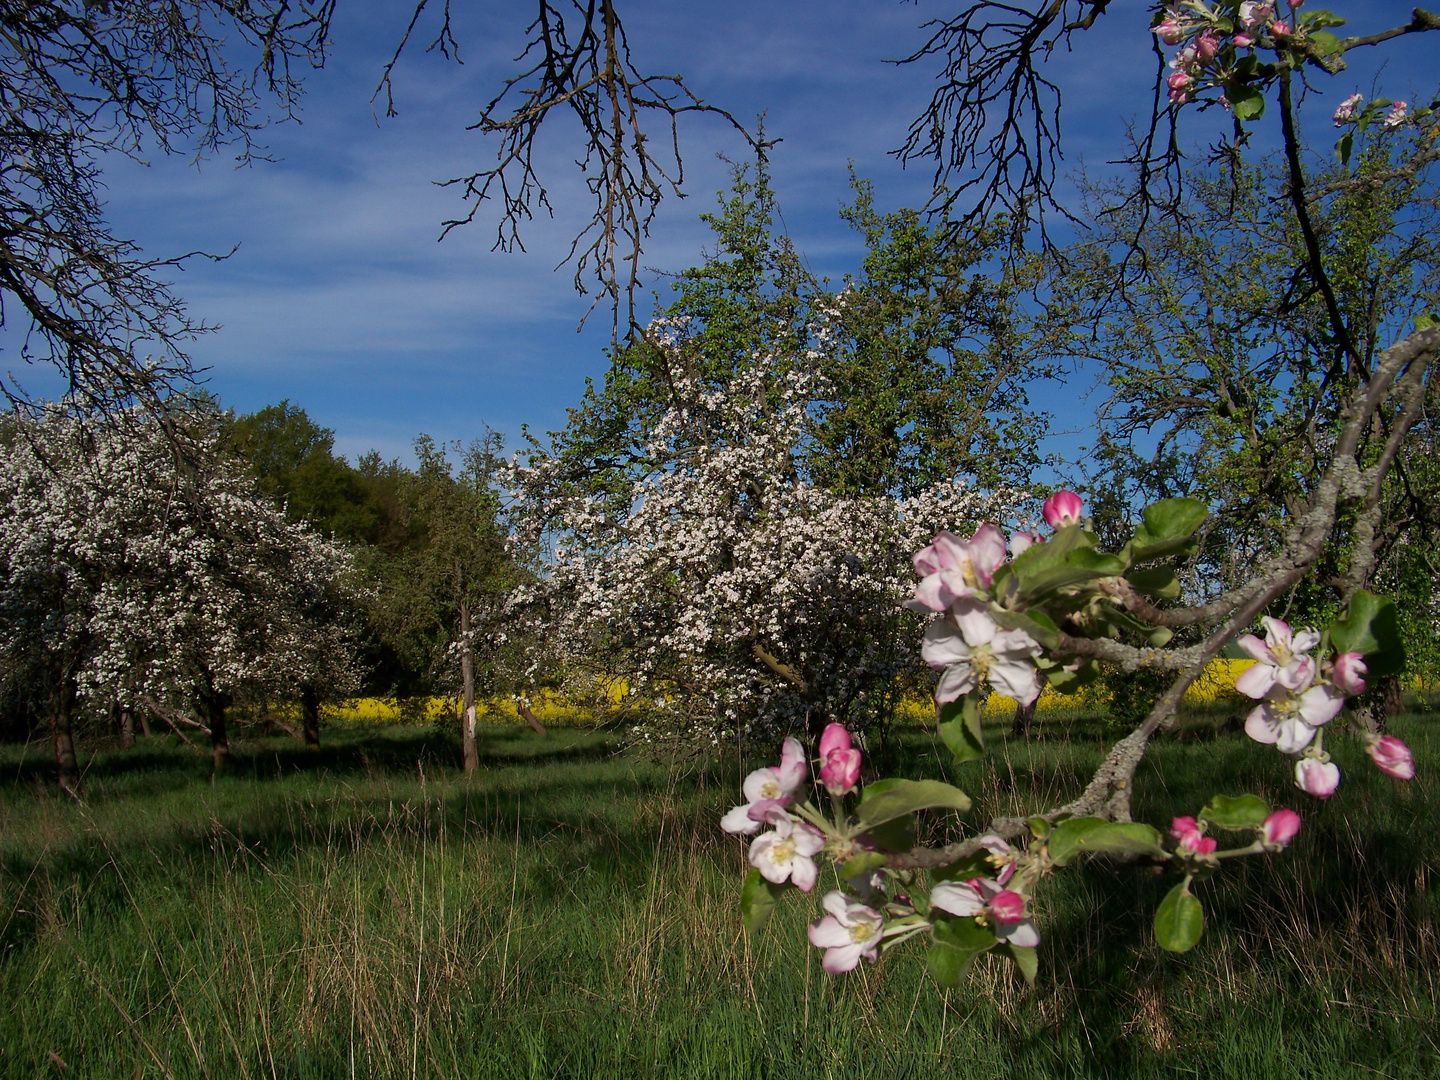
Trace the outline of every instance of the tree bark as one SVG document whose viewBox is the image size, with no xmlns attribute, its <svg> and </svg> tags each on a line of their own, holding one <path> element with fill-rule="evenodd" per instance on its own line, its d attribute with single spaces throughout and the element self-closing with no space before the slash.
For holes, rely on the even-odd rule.
<svg viewBox="0 0 1440 1080">
<path fill-rule="evenodd" d="M 152 736 L 152 731 L 150 726 L 148 712 L 143 707 L 138 710 L 140 724 L 143 735 L 148 738 Z"/>
<path fill-rule="evenodd" d="M 301 701 L 305 744 L 307 751 L 317 752 L 321 749 L 319 723 L 319 695 L 314 687 L 307 685 L 301 689 Z"/>
<path fill-rule="evenodd" d="M 62 791 L 73 796 L 78 796 L 80 791 L 80 777 L 74 743 L 72 723 L 75 689 L 73 682 L 66 677 L 52 696 L 50 712 L 50 725 L 56 757 L 58 781 Z"/>
<path fill-rule="evenodd" d="M 120 736 L 122 748 L 128 749 L 133 748 L 135 744 L 134 719 L 134 709 L 129 706 L 119 706 L 119 720 Z"/>
<path fill-rule="evenodd" d="M 1029 737 L 1036 710 L 1038 699 L 1027 705 L 1017 702 L 1011 733 L 1012 737 Z"/>
<path fill-rule="evenodd" d="M 212 755 L 213 771 L 217 773 L 222 771 L 229 759 L 230 751 L 225 714 L 228 698 L 228 694 L 214 693 L 209 695 L 204 703 L 212 741 Z"/>
<path fill-rule="evenodd" d="M 534 714 L 525 698 L 521 697 L 517 702 L 517 709 L 522 718 L 540 735 L 547 735 L 547 730 Z"/>
<path fill-rule="evenodd" d="M 462 644 L 461 662 L 463 691 L 462 704 L 462 747 L 464 772 L 468 774 L 478 770 L 477 720 L 474 699 L 474 660 L 470 637 L 471 625 L 470 606 L 463 602 L 460 606 L 460 628 Z"/>
</svg>

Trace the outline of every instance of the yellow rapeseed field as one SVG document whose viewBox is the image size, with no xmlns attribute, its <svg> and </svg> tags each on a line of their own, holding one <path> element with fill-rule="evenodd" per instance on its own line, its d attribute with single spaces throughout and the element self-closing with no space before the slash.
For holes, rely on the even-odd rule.
<svg viewBox="0 0 1440 1080">
<path fill-rule="evenodd" d="M 360 698 L 322 708 L 324 717 L 331 722 L 384 724 L 411 721 L 418 718 L 431 722 L 449 718 L 459 719 L 460 698 L 436 696 L 422 702 L 375 698 Z M 1255 661 L 1247 659 L 1220 659 L 1212 662 L 1186 693 L 1185 700 L 1193 704 L 1208 703 L 1234 691 L 1235 678 Z M 589 724 L 598 719 L 593 706 L 572 701 L 554 691 L 544 690 L 530 696 L 530 706 L 537 719 L 545 725 L 566 726 Z M 483 723 L 507 725 L 522 722 L 513 699 L 499 697 L 477 701 L 477 717 Z M 903 701 L 897 710 L 898 717 L 904 720 L 925 721 L 933 716 L 933 705 L 927 697 Z M 1041 696 L 1038 708 L 1042 712 L 1075 702 L 1047 687 Z M 623 682 L 616 681 L 601 687 L 600 696 L 617 706 L 628 691 Z M 1000 709 L 1008 700 L 993 694 L 986 704 L 987 709 Z"/>
</svg>

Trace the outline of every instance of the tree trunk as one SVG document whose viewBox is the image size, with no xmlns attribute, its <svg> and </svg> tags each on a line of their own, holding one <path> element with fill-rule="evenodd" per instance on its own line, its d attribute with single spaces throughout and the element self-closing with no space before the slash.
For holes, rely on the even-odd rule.
<svg viewBox="0 0 1440 1080">
<path fill-rule="evenodd" d="M 80 778 L 73 737 L 72 718 L 76 690 L 70 679 L 65 678 L 52 697 L 50 712 L 50 724 L 56 757 L 59 786 L 61 790 L 73 796 L 78 796 L 80 789 Z"/>
<path fill-rule="evenodd" d="M 149 716 L 147 710 L 142 707 L 138 711 L 141 729 L 144 736 L 148 738 L 152 736 L 152 731 L 149 722 Z"/>
<path fill-rule="evenodd" d="M 463 690 L 462 705 L 462 746 L 464 770 L 467 774 L 478 770 L 477 722 L 474 698 L 474 662 L 470 634 L 471 628 L 470 609 L 467 602 L 460 605 L 460 627 L 462 642 L 462 653 L 461 657 Z"/>
<path fill-rule="evenodd" d="M 520 697 L 517 701 L 517 709 L 522 718 L 539 734 L 543 736 L 547 734 L 547 730 L 530 708 L 527 699 Z"/>
<path fill-rule="evenodd" d="M 1017 702 L 1011 733 L 1012 737 L 1029 737 L 1039 698 L 1027 705 Z"/>
<path fill-rule="evenodd" d="M 302 686 L 301 699 L 305 746 L 307 751 L 316 752 L 320 751 L 319 710 L 319 694 L 311 685 Z"/>
<path fill-rule="evenodd" d="M 134 709 L 129 706 L 119 706 L 119 718 L 120 736 L 122 748 L 128 749 L 133 748 L 135 744 L 134 719 Z"/>
<path fill-rule="evenodd" d="M 217 773 L 222 771 L 229 759 L 230 747 L 226 726 L 225 713 L 229 695 L 216 693 L 208 696 L 205 702 L 206 716 L 212 739 L 212 753 L 213 771 Z"/>
</svg>

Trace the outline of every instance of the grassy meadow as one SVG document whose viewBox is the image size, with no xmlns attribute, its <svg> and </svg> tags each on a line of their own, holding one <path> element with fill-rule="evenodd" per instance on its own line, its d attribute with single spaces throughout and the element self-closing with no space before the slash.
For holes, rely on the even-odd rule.
<svg viewBox="0 0 1440 1080">
<path fill-rule="evenodd" d="M 921 948 L 903 948 L 843 980 L 824 975 L 802 932 L 818 904 L 791 893 L 762 939 L 747 938 L 736 914 L 745 845 L 716 827 L 750 762 L 726 758 L 663 762 L 625 750 L 613 733 L 486 726 L 479 774 L 466 781 L 452 735 L 434 727 L 332 726 L 318 755 L 280 738 L 238 743 L 231 772 L 211 781 L 207 760 L 168 737 L 88 756 L 83 805 L 54 793 L 46 745 L 0 749 L 0 1077 L 134 1078 L 675 1077 L 699 1078 L 1432 1077 L 1440 1073 L 1440 789 L 1440 732 L 1424 710 L 1391 725 L 1415 749 L 1420 775 L 1407 786 L 1378 773 L 1352 739 L 1331 740 L 1347 782 L 1325 805 L 1293 791 L 1286 760 L 1199 715 L 1155 747 L 1138 783 L 1136 814 L 1158 824 L 1198 810 L 1211 793 L 1251 791 L 1302 811 L 1306 825 L 1289 854 L 1241 861 L 1196 888 L 1207 910 L 1207 935 L 1192 953 L 1170 956 L 1152 944 L 1147 925 L 1169 881 L 1136 866 L 1087 865 L 1067 870 L 1040 895 L 1041 982 L 1027 990 L 1009 966 L 983 960 L 968 984 L 940 993 L 926 976 Z M 883 765 L 947 778 L 977 797 L 971 821 L 1014 807 L 1047 805 L 1073 792 L 1106 748 L 1099 725 L 1083 716 L 1043 715 L 1032 739 L 1008 740 L 1003 716 L 991 722 L 992 762 L 947 769 L 923 728 L 904 728 Z"/>
</svg>

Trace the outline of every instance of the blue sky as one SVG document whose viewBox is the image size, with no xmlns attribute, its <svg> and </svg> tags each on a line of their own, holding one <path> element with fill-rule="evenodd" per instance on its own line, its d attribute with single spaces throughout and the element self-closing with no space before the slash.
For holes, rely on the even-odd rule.
<svg viewBox="0 0 1440 1080">
<path fill-rule="evenodd" d="M 107 163 L 108 211 L 116 230 L 156 258 L 194 250 L 239 252 L 221 263 L 193 260 L 174 280 L 194 315 L 221 326 L 192 349 L 224 403 L 246 412 L 288 397 L 336 432 L 338 449 L 352 457 L 372 447 L 405 458 L 418 431 L 444 439 L 471 439 L 486 423 L 514 439 L 522 422 L 542 431 L 559 426 L 589 377 L 604 374 L 609 315 L 599 311 L 582 334 L 575 330 L 590 301 L 573 292 L 570 268 L 554 269 L 589 212 L 568 131 L 556 126 L 541 145 L 556 218 L 535 220 L 525 234 L 528 254 L 492 252 L 493 216 L 437 240 L 441 222 L 462 209 L 457 196 L 432 182 L 476 170 L 493 152 L 479 135 L 463 130 L 511 70 L 532 5 L 474 0 L 454 5 L 463 66 L 412 48 L 396 72 L 398 118 L 376 120 L 369 97 L 408 16 L 408 0 L 342 2 L 328 65 L 310 76 L 300 123 L 277 124 L 264 138 L 277 160 L 236 170 L 226 159 Z M 955 5 L 877 0 L 674 2 L 628 0 L 619 8 L 641 69 L 684 73 L 693 91 L 746 121 L 765 111 L 768 134 L 783 139 L 772 159 L 784 224 L 816 271 L 838 279 L 854 267 L 861 247 L 835 214 L 847 197 L 847 162 L 873 181 L 882 207 L 920 204 L 930 192 L 925 168 L 902 171 L 889 153 L 928 96 L 933 69 L 886 65 L 924 40 L 918 25 Z M 1066 168 L 1104 168 L 1126 119 L 1146 109 L 1154 62 L 1148 43 L 1146 3 L 1118 0 L 1077 52 L 1056 56 L 1050 72 L 1065 92 Z M 688 199 L 668 201 L 657 218 L 645 262 L 670 271 L 697 262 L 708 234 L 697 218 L 728 180 L 717 153 L 744 156 L 744 144 L 719 121 L 700 117 L 682 128 Z M 1391 51 L 1386 85 L 1434 91 L 1438 35 L 1415 35 Z M 1331 4 L 1364 33 L 1408 21 L 1406 3 Z M 1372 73 L 1358 65 L 1333 81 L 1315 117 L 1354 89 L 1370 90 Z M 1211 135 L 1204 120 L 1186 133 L 1198 143 Z"/>
</svg>

